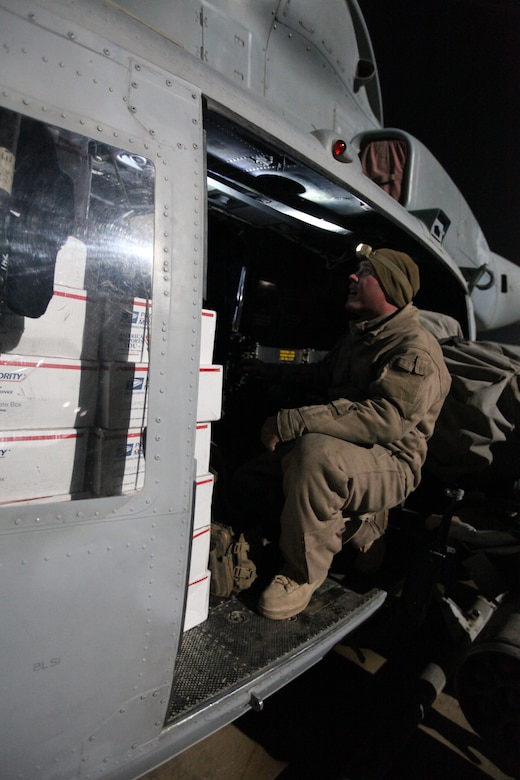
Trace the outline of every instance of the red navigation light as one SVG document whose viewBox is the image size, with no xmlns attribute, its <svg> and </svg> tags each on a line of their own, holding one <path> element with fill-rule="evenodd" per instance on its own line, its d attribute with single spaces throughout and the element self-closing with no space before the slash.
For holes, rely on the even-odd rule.
<svg viewBox="0 0 520 780">
<path fill-rule="evenodd" d="M 332 147 L 333 156 L 337 159 L 341 158 L 344 153 L 346 152 L 347 148 L 347 143 L 343 140 L 339 139 L 334 141 Z"/>
</svg>

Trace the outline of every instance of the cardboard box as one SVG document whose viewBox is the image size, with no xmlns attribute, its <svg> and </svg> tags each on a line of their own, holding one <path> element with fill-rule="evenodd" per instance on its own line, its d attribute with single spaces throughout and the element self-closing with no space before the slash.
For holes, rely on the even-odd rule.
<svg viewBox="0 0 520 780">
<path fill-rule="evenodd" d="M 77 238 L 72 236 L 68 236 L 67 240 L 58 252 L 56 259 L 54 278 L 54 283 L 61 286 L 69 287 L 75 289 L 90 289 L 94 280 L 86 280 L 87 248 L 85 243 Z"/>
<path fill-rule="evenodd" d="M 102 306 L 103 311 L 100 344 L 100 360 L 107 361 L 148 363 L 149 337 L 151 322 L 151 300 L 140 298 L 119 299 L 105 296 Z"/>
<path fill-rule="evenodd" d="M 210 547 L 211 530 L 209 525 L 195 531 L 192 540 L 192 544 L 190 561 L 189 582 L 193 581 L 204 575 L 208 568 Z"/>
<path fill-rule="evenodd" d="M 45 312 L 41 317 L 34 319 L 18 315 L 6 309 L 0 312 L 0 352 L 75 359 L 96 360 L 100 325 L 98 302 L 87 295 L 85 290 L 76 290 L 55 284 L 53 296 Z"/>
<path fill-rule="evenodd" d="M 210 525 L 211 521 L 211 509 L 214 481 L 213 474 L 208 474 L 197 477 L 196 482 L 194 517 L 194 531 L 197 531 L 206 526 Z"/>
<path fill-rule="evenodd" d="M 0 503 L 7 503 L 25 501 L 30 499 L 79 493 L 84 489 L 84 481 L 88 434 L 88 430 L 59 429 L 47 430 L 0 431 Z"/>
<path fill-rule="evenodd" d="M 197 422 L 207 422 L 219 420 L 221 416 L 222 408 L 223 367 L 218 365 L 205 365 L 200 367 L 199 372 L 199 383 L 197 409 Z"/>
<path fill-rule="evenodd" d="M 115 431 L 98 428 L 93 429 L 91 434 L 90 459 L 90 467 L 93 492 L 102 496 L 127 494 L 141 489 L 144 483 L 145 463 L 141 429 L 134 429 Z"/>
<path fill-rule="evenodd" d="M 47 428 L 77 428 L 88 427 L 93 424 L 97 401 L 98 377 L 98 364 L 94 362 L 84 362 L 58 358 L 43 358 L 35 356 L 13 356 L 6 354 L 0 356 L 0 429 L 7 430 Z"/>
<path fill-rule="evenodd" d="M 201 333 L 200 356 L 200 365 L 207 365 L 213 363 L 217 315 L 215 311 L 203 309 L 201 315 Z"/>
<path fill-rule="evenodd" d="M 100 366 L 99 403 L 97 423 L 101 428 L 110 429 L 125 429 L 135 427 L 144 427 L 146 423 L 146 418 L 148 394 L 148 363 L 126 363 L 104 362 Z"/>
<path fill-rule="evenodd" d="M 189 583 L 185 615 L 184 628 L 184 632 L 203 622 L 207 619 L 209 610 L 210 582 L 210 573 L 208 569 L 201 577 L 194 581 Z"/>
<path fill-rule="evenodd" d="M 196 475 L 198 476 L 209 473 L 211 442 L 211 423 L 197 423 L 196 427 L 195 448 L 196 470 Z"/>
</svg>

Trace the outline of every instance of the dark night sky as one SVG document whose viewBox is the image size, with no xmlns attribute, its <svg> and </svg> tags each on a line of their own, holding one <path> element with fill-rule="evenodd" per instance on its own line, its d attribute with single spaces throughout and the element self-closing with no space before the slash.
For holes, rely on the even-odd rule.
<svg viewBox="0 0 520 780">
<path fill-rule="evenodd" d="M 516 155 L 516 145 L 520 140 L 520 0 L 358 0 L 371 36 L 381 82 L 385 126 L 402 128 L 421 140 L 433 153 L 459 187 L 481 225 L 490 247 L 495 251 L 520 265 L 520 243 L 515 232 L 520 216 L 520 155 Z"/>
</svg>

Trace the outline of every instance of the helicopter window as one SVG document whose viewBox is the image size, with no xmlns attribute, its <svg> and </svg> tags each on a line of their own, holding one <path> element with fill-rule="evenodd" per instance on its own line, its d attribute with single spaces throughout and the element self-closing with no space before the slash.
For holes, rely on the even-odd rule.
<svg viewBox="0 0 520 780">
<path fill-rule="evenodd" d="M 0 483 L 0 503 L 48 499 L 58 500 L 124 494 L 140 489 L 144 481 L 144 439 L 146 428 L 148 382 L 148 350 L 152 298 L 151 281 L 153 250 L 154 166 L 145 158 L 0 108 L 0 237 L 1 247 L 0 284 L 0 454 L 4 467 Z"/>
<path fill-rule="evenodd" d="M 405 189 L 405 173 L 408 151 L 405 141 L 397 139 L 378 139 L 366 143 L 362 148 L 360 157 L 364 173 L 397 201 L 401 203 L 405 201 L 404 193 Z"/>
</svg>

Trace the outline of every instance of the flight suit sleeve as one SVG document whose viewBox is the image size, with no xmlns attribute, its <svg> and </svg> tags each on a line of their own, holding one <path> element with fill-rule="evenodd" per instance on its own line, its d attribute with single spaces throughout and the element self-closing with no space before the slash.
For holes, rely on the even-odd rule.
<svg viewBox="0 0 520 780">
<path fill-rule="evenodd" d="M 381 368 L 376 379 L 371 383 L 365 399 L 356 401 L 342 397 L 327 404 L 280 410 L 277 419 L 281 441 L 288 441 L 309 433 L 322 433 L 359 444 L 387 444 L 399 441 L 426 416 L 441 394 L 439 372 L 432 358 L 426 351 L 416 350 L 396 355 Z"/>
</svg>

